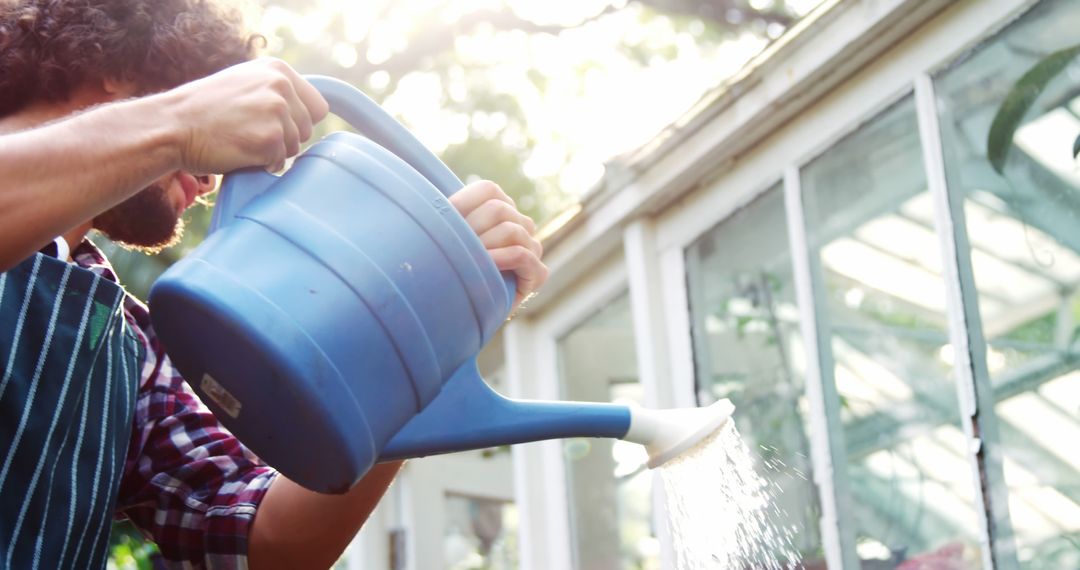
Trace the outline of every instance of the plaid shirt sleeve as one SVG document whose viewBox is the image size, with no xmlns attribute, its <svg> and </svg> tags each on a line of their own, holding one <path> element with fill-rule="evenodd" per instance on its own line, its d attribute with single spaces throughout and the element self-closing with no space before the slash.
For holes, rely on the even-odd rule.
<svg viewBox="0 0 1080 570">
<path fill-rule="evenodd" d="M 116 515 L 126 517 L 154 540 L 171 568 L 246 568 L 249 529 L 259 505 L 276 474 L 223 427 L 187 385 L 170 361 L 153 332 L 146 307 L 132 298 L 127 307 L 128 319 L 148 350 L 137 399 L 132 437 L 125 465 Z"/>
<path fill-rule="evenodd" d="M 168 358 L 152 327 L 148 308 L 129 294 L 125 299 L 125 316 L 144 346 L 146 355 L 136 402 L 132 433 L 118 497 L 117 518 L 127 517 L 156 543 L 169 567 L 227 569 L 246 568 L 249 530 L 257 509 L 276 474 L 222 426 L 188 386 Z M 105 256 L 87 239 L 70 252 L 77 265 L 117 282 L 116 275 Z"/>
</svg>

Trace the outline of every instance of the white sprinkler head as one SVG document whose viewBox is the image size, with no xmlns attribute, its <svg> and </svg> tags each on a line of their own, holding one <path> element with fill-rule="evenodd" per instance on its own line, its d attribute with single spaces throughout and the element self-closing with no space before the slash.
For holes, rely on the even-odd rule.
<svg viewBox="0 0 1080 570">
<path fill-rule="evenodd" d="M 734 411 L 734 405 L 727 399 L 721 399 L 707 407 L 655 410 L 632 406 L 630 427 L 627 433 L 622 439 L 644 445 L 649 456 L 647 464 L 649 468 L 655 468 L 680 455 L 713 433 L 726 423 Z"/>
</svg>

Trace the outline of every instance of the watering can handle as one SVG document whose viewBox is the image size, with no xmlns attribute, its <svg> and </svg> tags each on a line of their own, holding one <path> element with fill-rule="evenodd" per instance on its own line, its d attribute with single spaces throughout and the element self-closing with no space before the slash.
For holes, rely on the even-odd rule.
<svg viewBox="0 0 1080 570">
<path fill-rule="evenodd" d="M 340 117 L 371 140 L 398 156 L 432 183 L 444 196 L 449 197 L 463 187 L 463 183 L 446 165 L 402 125 L 360 90 L 341 80 L 321 75 L 304 75 L 306 79 L 318 90 L 328 103 L 330 112 Z M 276 181 L 277 177 L 258 167 L 237 170 L 224 176 L 210 226 L 211 232 L 229 221 L 241 207 Z M 502 272 L 510 302 L 515 298 L 516 282 L 511 272 Z"/>
<path fill-rule="evenodd" d="M 462 188 L 463 184 L 457 176 L 410 132 L 363 92 L 342 80 L 320 75 L 303 76 L 321 93 L 328 103 L 330 112 L 341 118 L 368 138 L 390 151 L 410 165 L 428 180 L 447 198 Z"/>
</svg>

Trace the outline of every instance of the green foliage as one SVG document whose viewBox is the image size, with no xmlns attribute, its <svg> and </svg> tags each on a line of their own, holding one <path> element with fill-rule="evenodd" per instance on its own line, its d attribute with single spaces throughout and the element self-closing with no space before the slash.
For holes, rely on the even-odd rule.
<svg viewBox="0 0 1080 570">
<path fill-rule="evenodd" d="M 114 522 L 110 539 L 110 551 L 109 562 L 119 570 L 151 570 L 155 567 L 153 561 L 158 553 L 156 545 L 144 538 L 134 526 L 128 521 Z"/>
<path fill-rule="evenodd" d="M 525 201 L 521 198 L 529 195 L 534 191 L 533 182 L 522 173 L 520 158 L 497 139 L 483 138 L 472 138 L 468 142 L 449 146 L 441 157 L 451 169 L 467 181 L 473 178 L 497 181 L 501 188 L 518 201 L 520 210 L 534 218 L 544 216 L 542 206 L 535 201 Z M 527 209 L 524 205 L 532 205 Z"/>
<path fill-rule="evenodd" d="M 1058 537 L 1053 537 L 1038 545 L 1026 564 L 1026 568 L 1030 570 L 1056 570 L 1062 568 L 1075 568 L 1080 561 L 1080 532 L 1067 532 Z"/>
<path fill-rule="evenodd" d="M 1049 83 L 1069 65 L 1080 53 L 1080 44 L 1054 52 L 1040 61 L 1023 75 L 1012 88 L 999 108 L 994 118 L 988 135 L 987 148 L 987 157 L 996 172 L 1003 174 L 1009 150 L 1012 146 L 1013 137 L 1030 108 Z M 1080 137 L 1074 144 L 1073 155 L 1080 154 Z"/>
<path fill-rule="evenodd" d="M 1004 337 L 1010 340 L 1033 343 L 1052 344 L 1057 321 L 1057 312 L 1049 312 L 1009 331 Z"/>
</svg>

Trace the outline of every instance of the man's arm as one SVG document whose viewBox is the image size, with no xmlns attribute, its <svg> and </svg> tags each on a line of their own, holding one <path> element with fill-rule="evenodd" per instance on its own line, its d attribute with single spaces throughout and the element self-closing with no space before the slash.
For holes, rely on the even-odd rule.
<svg viewBox="0 0 1080 570">
<path fill-rule="evenodd" d="M 376 464 L 349 492 L 342 495 L 326 495 L 310 491 L 278 474 L 259 507 L 250 533 L 248 559 L 252 570 L 278 570 L 310 568 L 330 568 L 339 557 L 374 509 L 401 467 L 402 462 Z"/>
<path fill-rule="evenodd" d="M 310 137 L 313 123 L 323 119 L 328 107 L 318 92 L 283 61 L 265 59 L 245 63 L 161 94 L 99 106 L 72 117 L 29 130 L 0 136 L 0 272 L 9 269 L 57 236 L 87 222 L 172 171 L 185 170 L 198 174 L 220 173 L 247 166 L 280 166 L 286 157 L 298 153 L 300 143 Z"/>
<path fill-rule="evenodd" d="M 0 137 L 0 178 L 4 187 L 0 194 L 0 271 L 7 270 L 57 236 L 85 222 L 122 201 L 167 172 L 179 168 L 179 130 L 161 119 L 162 97 L 150 97 L 99 107 L 70 119 L 53 123 L 43 127 Z"/>
</svg>

